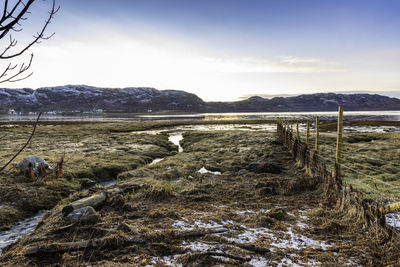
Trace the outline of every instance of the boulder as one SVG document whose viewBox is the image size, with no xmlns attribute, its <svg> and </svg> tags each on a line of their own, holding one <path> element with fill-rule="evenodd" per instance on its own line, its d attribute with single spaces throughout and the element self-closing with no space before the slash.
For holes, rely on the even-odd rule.
<svg viewBox="0 0 400 267">
<path fill-rule="evenodd" d="M 67 220 L 72 221 L 77 221 L 85 218 L 91 215 L 97 214 L 93 207 L 89 206 L 85 206 L 87 207 L 84 207 L 74 210 L 65 217 Z"/>
<path fill-rule="evenodd" d="M 102 193 L 97 194 L 84 198 L 78 200 L 66 206 L 62 209 L 63 216 L 66 217 L 71 213 L 84 207 L 92 206 L 94 207 L 103 203 L 106 199 L 106 194 L 102 192 Z"/>
<path fill-rule="evenodd" d="M 22 172 L 26 171 L 30 168 L 32 168 L 32 171 L 36 174 L 40 174 L 41 170 L 41 166 L 45 171 L 50 170 L 53 168 L 49 166 L 44 159 L 38 156 L 28 156 L 19 162 L 16 166 L 16 168 L 20 170 Z"/>
</svg>

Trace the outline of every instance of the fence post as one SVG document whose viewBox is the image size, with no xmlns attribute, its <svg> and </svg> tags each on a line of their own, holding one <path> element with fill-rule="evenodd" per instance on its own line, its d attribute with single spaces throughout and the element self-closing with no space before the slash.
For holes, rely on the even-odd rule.
<svg viewBox="0 0 400 267">
<path fill-rule="evenodd" d="M 307 149 L 309 147 L 309 143 L 310 129 L 310 124 L 311 123 L 307 122 L 307 126 L 306 137 L 306 145 Z"/>
<path fill-rule="evenodd" d="M 297 121 L 296 126 L 296 137 L 298 141 L 300 141 L 299 128 L 299 124 Z"/>
<path fill-rule="evenodd" d="M 337 135 L 336 157 L 336 168 L 337 174 L 340 175 L 341 170 L 340 166 L 341 160 L 341 153 L 342 141 L 343 123 L 343 106 L 339 106 L 338 115 Z"/>
<path fill-rule="evenodd" d="M 317 154 L 319 151 L 319 116 L 316 116 L 315 129 L 316 133 L 315 146 L 315 150 Z"/>
</svg>

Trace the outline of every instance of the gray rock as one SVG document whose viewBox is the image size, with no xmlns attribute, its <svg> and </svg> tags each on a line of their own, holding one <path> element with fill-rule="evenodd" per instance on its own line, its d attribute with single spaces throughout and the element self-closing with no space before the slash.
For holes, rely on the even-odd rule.
<svg viewBox="0 0 400 267">
<path fill-rule="evenodd" d="M 51 170 L 52 168 L 47 164 L 45 160 L 38 156 L 28 156 L 19 162 L 16 166 L 16 168 L 23 172 L 29 169 L 30 165 L 35 174 L 40 174 L 41 169 L 40 166 L 41 166 L 46 170 Z"/>
<path fill-rule="evenodd" d="M 136 173 L 132 172 L 128 172 L 127 175 L 127 177 L 136 177 Z"/>
<path fill-rule="evenodd" d="M 67 215 L 66 218 L 67 220 L 72 221 L 77 221 L 92 215 L 96 214 L 96 212 L 93 207 L 89 206 L 85 206 L 87 207 L 84 207 L 74 210 Z"/>
<path fill-rule="evenodd" d="M 95 194 L 91 196 L 77 200 L 66 206 L 62 209 L 63 216 L 65 217 L 71 213 L 72 212 L 85 207 L 94 207 L 103 203 L 106 199 L 106 193 L 102 192 L 98 194 Z"/>
</svg>

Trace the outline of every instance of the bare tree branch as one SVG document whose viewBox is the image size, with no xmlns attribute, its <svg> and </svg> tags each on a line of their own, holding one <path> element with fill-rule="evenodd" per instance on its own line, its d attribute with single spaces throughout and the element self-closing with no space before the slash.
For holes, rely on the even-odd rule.
<svg viewBox="0 0 400 267">
<path fill-rule="evenodd" d="M 26 52 L 29 48 L 38 43 L 42 40 L 46 40 L 52 37 L 55 34 L 45 35 L 46 30 L 60 7 L 56 5 L 56 0 L 52 0 L 51 8 L 48 12 L 48 15 L 40 31 L 35 34 L 30 42 L 21 47 L 17 47 L 18 41 L 12 36 L 11 32 L 18 32 L 22 30 L 21 22 L 28 19 L 26 16 L 30 14 L 30 8 L 34 2 L 39 0 L 19 0 L 10 6 L 9 0 L 4 0 L 4 10 L 0 14 L 2 14 L 0 21 L 0 41 L 8 36 L 9 40 L 7 45 L 0 51 L 0 60 L 9 60 L 19 56 Z M 33 53 L 28 62 L 20 64 L 8 64 L 0 74 L 0 83 L 9 82 L 15 82 L 23 80 L 31 76 L 33 73 L 27 73 L 27 70 L 31 67 L 33 58 Z"/>
<path fill-rule="evenodd" d="M 32 53 L 29 61 L 27 65 L 26 66 L 23 62 L 17 72 L 8 77 L 6 77 L 9 73 L 11 71 L 15 69 L 19 65 L 12 65 L 10 62 L 9 64 L 5 69 L 1 75 L 0 73 L 0 83 L 9 82 L 15 82 L 23 80 L 29 77 L 34 73 L 32 72 L 31 72 L 21 78 L 20 75 L 21 75 L 27 71 L 30 67 L 32 63 L 33 59 L 33 55 Z"/>
<path fill-rule="evenodd" d="M 29 143 L 33 137 L 35 133 L 37 125 L 38 125 L 39 120 L 42 113 L 39 113 L 39 114 L 35 123 L 34 126 L 33 130 L 30 136 L 27 141 L 21 149 L 0 169 L 0 173 L 1 172 L 17 157 L 26 147 Z"/>
</svg>

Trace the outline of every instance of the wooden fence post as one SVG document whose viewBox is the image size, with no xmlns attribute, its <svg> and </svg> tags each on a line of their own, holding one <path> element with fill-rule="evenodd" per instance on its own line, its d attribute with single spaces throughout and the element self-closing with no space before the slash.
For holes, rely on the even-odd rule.
<svg viewBox="0 0 400 267">
<path fill-rule="evenodd" d="M 336 161 L 335 161 L 337 166 L 336 167 L 337 174 L 340 175 L 341 170 L 340 166 L 341 160 L 341 153 L 342 141 L 343 123 L 343 106 L 339 106 L 338 116 L 337 135 L 336 157 Z"/>
<path fill-rule="evenodd" d="M 311 123 L 307 122 L 307 126 L 306 137 L 306 145 L 307 149 L 309 147 L 309 143 L 310 129 L 310 124 Z"/>
<path fill-rule="evenodd" d="M 300 140 L 299 127 L 299 123 L 297 121 L 296 126 L 296 137 L 299 142 Z"/>
<path fill-rule="evenodd" d="M 316 133 L 315 146 L 315 150 L 317 154 L 319 151 L 319 116 L 316 116 L 315 129 Z"/>
</svg>

